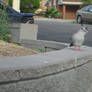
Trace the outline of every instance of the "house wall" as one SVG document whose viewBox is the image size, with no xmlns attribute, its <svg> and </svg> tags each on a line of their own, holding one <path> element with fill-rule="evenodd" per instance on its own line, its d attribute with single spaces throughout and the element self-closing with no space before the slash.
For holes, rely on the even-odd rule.
<svg viewBox="0 0 92 92">
<path fill-rule="evenodd" d="M 59 6 L 57 6 L 57 10 L 58 8 L 59 10 L 60 11 L 62 15 L 61 18 L 66 19 L 75 19 L 76 17 L 76 11 L 81 8 L 79 7 L 81 6 L 80 3 L 75 3 L 77 2 L 81 2 L 81 0 L 62 0 L 62 2 L 67 2 L 64 4 L 63 5 L 61 4 L 58 5 L 59 4 L 55 4 Z M 73 4 L 71 3 L 66 3 L 68 2 L 73 2 Z M 51 0 L 52 2 L 54 1 L 52 0 Z"/>
<path fill-rule="evenodd" d="M 61 18 L 66 19 L 76 19 L 76 11 L 81 7 L 78 5 L 65 5 L 66 10 L 63 9 L 63 7 L 64 5 L 60 6 L 59 5 L 59 9 L 62 15 Z"/>
<path fill-rule="evenodd" d="M 13 0 L 13 7 L 16 11 L 20 12 L 20 0 Z"/>
<path fill-rule="evenodd" d="M 63 9 L 63 7 L 62 6 L 58 6 L 58 8 L 61 14 L 61 18 L 63 18 L 63 13 L 62 15 Z"/>
<path fill-rule="evenodd" d="M 80 5 L 77 5 L 76 2 L 80 2 L 82 0 L 64 0 L 61 2 L 75 2 L 75 4 L 70 3 L 72 4 L 67 4 L 67 3 L 59 6 L 59 8 L 62 14 L 62 17 L 60 18 L 67 19 L 75 19 L 76 17 L 76 12 L 80 7 Z"/>
<path fill-rule="evenodd" d="M 70 6 L 66 6 L 66 17 L 64 18 L 69 19 L 75 19 L 76 17 L 76 12 L 79 8 L 79 6 L 75 5 L 77 6 L 68 5 Z"/>
<path fill-rule="evenodd" d="M 13 7 L 16 11 L 20 12 L 20 0 L 13 0 Z M 2 0 L 7 3 L 8 3 L 9 0 Z"/>
</svg>

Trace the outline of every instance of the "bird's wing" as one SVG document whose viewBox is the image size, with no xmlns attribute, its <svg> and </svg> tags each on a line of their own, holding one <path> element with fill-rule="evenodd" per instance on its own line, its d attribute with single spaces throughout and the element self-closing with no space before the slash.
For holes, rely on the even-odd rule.
<svg viewBox="0 0 92 92">
<path fill-rule="evenodd" d="M 75 33 L 72 37 L 72 43 L 73 41 L 74 45 L 78 45 L 78 46 L 83 44 L 84 40 L 84 36 L 78 33 Z"/>
</svg>

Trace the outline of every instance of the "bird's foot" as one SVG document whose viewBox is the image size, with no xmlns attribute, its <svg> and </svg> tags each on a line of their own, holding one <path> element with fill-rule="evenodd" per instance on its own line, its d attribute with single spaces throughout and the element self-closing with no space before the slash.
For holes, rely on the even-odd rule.
<svg viewBox="0 0 92 92">
<path fill-rule="evenodd" d="M 78 50 L 81 51 L 80 47 L 79 46 Z"/>
<path fill-rule="evenodd" d="M 76 48 L 72 49 L 75 51 L 76 51 Z"/>
</svg>

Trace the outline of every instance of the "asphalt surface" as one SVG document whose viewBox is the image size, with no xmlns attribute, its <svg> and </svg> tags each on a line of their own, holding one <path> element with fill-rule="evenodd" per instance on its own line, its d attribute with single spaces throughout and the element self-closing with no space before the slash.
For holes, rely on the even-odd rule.
<svg viewBox="0 0 92 92">
<path fill-rule="evenodd" d="M 71 43 L 72 41 L 71 40 L 72 34 L 73 34 L 78 31 L 81 27 L 81 25 L 80 24 L 72 23 L 66 23 L 62 22 L 64 23 L 59 22 L 55 22 L 45 21 L 36 21 L 35 24 L 38 24 L 38 39 L 41 40 L 55 41 L 60 42 L 67 43 Z M 89 24 L 87 24 L 83 24 L 88 27 L 88 32 L 85 38 L 85 40 L 84 45 L 91 46 L 92 46 L 92 24 L 87 25 Z"/>
</svg>

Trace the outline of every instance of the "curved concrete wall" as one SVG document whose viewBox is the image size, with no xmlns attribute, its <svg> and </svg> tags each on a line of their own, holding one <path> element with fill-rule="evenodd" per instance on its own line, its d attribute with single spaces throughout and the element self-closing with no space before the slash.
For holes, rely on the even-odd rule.
<svg viewBox="0 0 92 92">
<path fill-rule="evenodd" d="M 73 51 L 73 49 L 71 48 L 66 48 L 58 51 L 54 51 L 41 54 L 28 56 L 22 57 L 16 57 L 0 58 L 0 92 L 92 92 L 92 48 L 83 46 L 81 49 L 81 51 Z"/>
<path fill-rule="evenodd" d="M 64 48 L 69 46 L 69 44 L 65 43 L 57 42 L 53 41 L 39 40 L 26 40 L 22 39 L 18 44 L 20 44 L 25 47 L 28 48 L 35 49 L 33 50 L 39 51 L 39 48 L 43 48 L 47 47 L 47 52 L 52 51 L 63 49 L 64 49 Z"/>
</svg>

